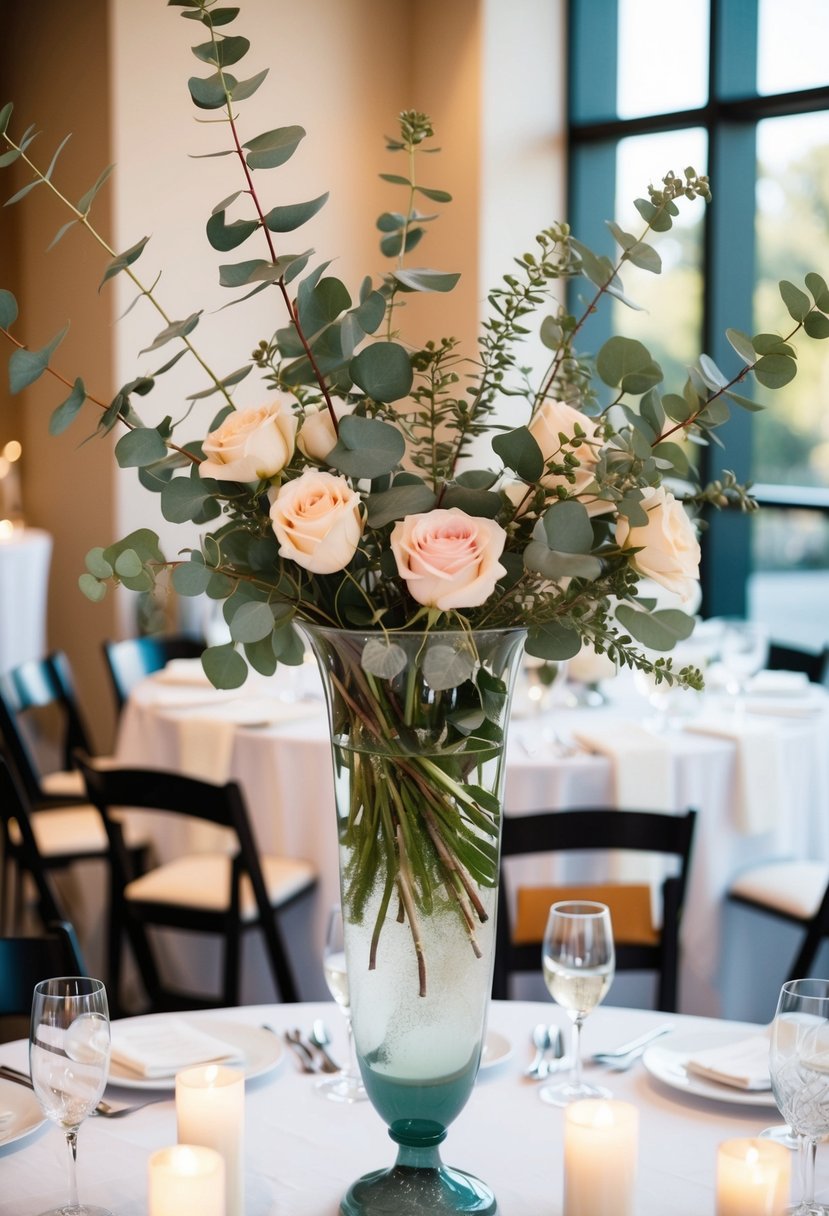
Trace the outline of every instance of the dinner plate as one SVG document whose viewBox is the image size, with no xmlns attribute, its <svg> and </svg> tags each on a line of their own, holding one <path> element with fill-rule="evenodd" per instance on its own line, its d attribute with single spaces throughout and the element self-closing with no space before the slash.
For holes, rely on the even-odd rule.
<svg viewBox="0 0 829 1216">
<path fill-rule="evenodd" d="M 480 1068 L 485 1069 L 506 1061 L 512 1054 L 512 1046 L 509 1040 L 499 1032 L 488 1029 L 482 1053 Z"/>
<path fill-rule="evenodd" d="M 240 1050 L 244 1056 L 244 1073 L 247 1080 L 259 1076 L 275 1068 L 283 1056 L 284 1048 L 278 1035 L 273 1031 L 254 1025 L 177 1013 L 175 1018 L 193 1022 L 193 1025 Z M 111 1061 L 108 1083 L 124 1088 L 148 1090 L 173 1090 L 175 1086 L 175 1076 L 146 1078 L 131 1072 L 121 1064 Z M 165 1015 L 145 1015 L 147 1019 Z M 130 1023 L 145 1019 L 133 1018 Z"/>
<path fill-rule="evenodd" d="M 0 1078 L 0 1148 L 11 1144 L 30 1134 L 42 1126 L 46 1119 L 33 1092 L 26 1087 Z"/>
<path fill-rule="evenodd" d="M 746 1038 L 747 1030 L 732 1027 L 705 1031 L 671 1034 L 658 1044 L 654 1044 L 646 1050 L 642 1058 L 646 1070 L 654 1077 L 670 1087 L 693 1096 L 731 1104 L 770 1107 L 777 1107 L 771 1090 L 745 1090 L 715 1082 L 689 1073 L 685 1065 L 690 1055 L 709 1048 L 726 1046 L 730 1043 L 736 1043 Z"/>
</svg>

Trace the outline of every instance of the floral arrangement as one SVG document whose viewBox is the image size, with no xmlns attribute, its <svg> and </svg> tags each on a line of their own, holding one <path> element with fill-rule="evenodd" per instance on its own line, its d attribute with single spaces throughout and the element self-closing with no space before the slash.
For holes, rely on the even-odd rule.
<svg viewBox="0 0 829 1216">
<path fill-rule="evenodd" d="M 50 430 L 61 433 L 88 403 L 99 410 L 97 433 L 122 430 L 114 451 L 120 467 L 135 468 L 145 489 L 159 494 L 163 515 L 200 538 L 171 561 L 163 556 L 156 534 L 146 528 L 91 552 L 79 586 L 94 601 L 113 583 L 144 592 L 167 570 L 177 594 L 221 601 L 231 641 L 205 649 L 202 663 L 212 683 L 225 689 L 240 686 L 250 666 L 266 675 L 303 657 L 298 624 L 339 627 L 377 635 L 360 659 L 367 681 L 396 679 L 402 666 L 394 635 L 418 630 L 450 632 L 524 627 L 528 653 L 549 661 L 572 658 L 585 640 L 617 662 L 696 687 L 702 679 L 693 667 L 674 672 L 667 652 L 693 629 L 693 617 L 679 609 L 660 609 L 641 586 L 649 578 L 687 600 L 699 575 L 698 513 L 703 506 L 753 508 L 749 492 L 729 473 L 701 486 L 683 438 L 706 444 L 732 407 L 757 408 L 739 389 L 749 376 L 774 389 L 796 374 L 795 334 L 821 338 L 829 333 L 829 288 L 817 274 L 806 275 L 805 291 L 786 281 L 779 288 L 792 324 L 782 336 L 728 331 L 740 367 L 727 376 L 702 354 L 678 392 L 663 391 L 661 369 L 641 342 L 615 335 L 592 358 L 578 348 L 586 318 L 610 298 L 629 304 L 619 274 L 629 264 L 659 274 L 661 261 L 649 239 L 670 229 L 681 207 L 710 197 L 708 179 L 689 168 L 680 176 L 670 173 L 635 204 L 643 225 L 638 235 L 608 224 L 619 251 L 615 259 L 592 252 L 562 222 L 543 230 L 490 294 L 476 351 L 462 352 L 450 336 L 413 349 L 401 331 L 401 305 L 409 294 L 452 291 L 458 274 L 410 264 L 436 215 L 420 209 L 450 203 L 447 192 L 421 183 L 418 170 L 434 136 L 428 116 L 406 110 L 387 152 L 404 162 L 404 172 L 381 175 L 403 202 L 377 219 L 386 271 L 352 291 L 309 251 L 290 253 L 292 236 L 325 205 L 326 194 L 303 203 L 267 200 L 261 182 L 291 158 L 306 134 L 298 125 L 252 134 L 243 129 L 239 106 L 264 84 L 266 70 L 241 80 L 232 71 L 251 49 L 247 38 L 230 31 L 239 11 L 208 0 L 169 0 L 200 32 L 193 53 L 205 72 L 188 80 L 194 107 L 219 116 L 217 153 L 235 161 L 234 193 L 211 206 L 205 238 L 220 257 L 219 280 L 237 304 L 266 290 L 275 302 L 274 330 L 239 370 L 215 370 L 197 348 L 199 311 L 174 321 L 138 268 L 148 237 L 118 253 L 95 228 L 91 212 L 109 169 L 74 203 L 54 184 L 61 145 L 45 169 L 32 159 L 33 128 L 14 135 L 12 104 L 0 108 L 0 168 L 23 162 L 32 176 L 7 202 L 15 204 L 35 188 L 53 191 L 68 210 L 56 240 L 77 226 L 108 252 L 102 283 L 125 274 L 163 323 L 145 357 L 168 347 L 176 351 L 152 371 L 142 370 L 109 401 L 53 366 L 61 335 L 32 350 L 13 333 L 18 309 L 12 293 L 0 289 L 0 330 L 12 345 L 9 386 L 17 393 L 46 373 L 72 388 L 53 412 Z M 493 853 L 479 848 L 480 833 L 497 833 L 497 802 L 471 794 L 474 767 L 454 754 L 432 799 L 433 820 L 402 868 L 411 875 L 410 920 L 451 871 L 493 887 L 498 877 Z M 473 726 L 441 718 L 445 744 L 471 739 L 492 750 L 502 741 L 498 688 L 475 676 L 474 655 L 467 663 L 432 663 L 426 682 L 436 694 L 457 688 L 481 710 Z M 143 419 L 157 381 L 184 357 L 199 378 L 189 402 L 211 416 L 188 409 L 182 422 Z M 417 803 L 424 772 L 409 761 L 400 805 L 387 801 L 389 826 L 372 864 L 399 883 L 403 853 L 395 823 Z M 549 362 L 535 382 L 521 363 L 522 342 L 535 315 Z M 262 382 L 261 406 L 237 410 L 232 390 L 250 374 Z M 561 298 L 574 283 L 588 290 L 582 308 L 571 312 Z M 398 730 L 389 717 L 373 732 L 388 749 Z M 361 794 L 364 806 L 378 797 L 388 773 Z M 258 253 L 230 261 L 233 251 L 250 241 Z"/>
<path fill-rule="evenodd" d="M 124 428 L 115 453 L 120 466 L 137 468 L 144 487 L 159 493 L 165 518 L 202 527 L 220 520 L 183 559 L 166 562 L 153 535 L 143 530 L 90 554 L 80 587 L 95 601 L 111 582 L 146 591 L 165 567 L 178 593 L 222 599 L 232 642 L 206 650 L 203 664 L 213 682 L 227 688 L 244 681 L 247 662 L 264 674 L 301 654 L 293 622 L 304 620 L 384 631 L 426 627 L 461 628 L 526 623 L 529 654 L 566 659 L 587 639 L 622 665 L 654 666 L 637 646 L 666 651 L 692 627 L 685 612 L 658 610 L 637 591 L 644 576 L 687 598 L 698 572 L 699 549 L 692 517 L 703 504 L 753 506 L 731 475 L 701 488 L 680 436 L 703 442 L 727 418 L 729 404 L 753 408 L 735 389 L 751 374 L 769 388 L 787 382 L 796 371 L 793 333 L 825 334 L 829 295 L 819 275 L 807 276 L 808 295 L 786 282 L 780 288 L 795 327 L 785 336 L 728 334 L 742 365 L 728 378 L 702 355 L 679 393 L 662 393 L 660 368 L 640 342 L 613 336 L 591 360 L 576 348 L 585 319 L 609 296 L 626 302 L 619 274 L 626 262 L 659 274 L 661 260 L 647 238 L 670 229 L 680 204 L 709 196 L 709 182 L 689 168 L 636 201 L 644 229 L 636 236 L 609 225 L 621 251 L 616 261 L 590 252 L 563 223 L 547 229 L 491 293 L 477 352 L 462 354 L 451 337 L 412 350 L 398 331 L 399 305 L 408 293 L 451 291 L 458 275 L 407 265 L 435 216 L 418 211 L 418 203 L 446 204 L 449 194 L 420 184 L 416 168 L 434 133 L 426 115 L 407 111 L 387 149 L 406 160 L 406 173 L 382 175 L 404 193 L 403 207 L 379 216 L 380 252 L 392 263 L 377 283 L 366 277 L 356 297 L 310 253 L 288 254 L 281 245 L 325 204 L 326 196 L 267 208 L 257 180 L 290 159 L 306 133 L 297 125 L 248 136 L 237 117 L 238 104 L 262 86 L 266 72 L 239 81 L 229 70 L 249 52 L 248 39 L 228 32 L 238 10 L 218 8 L 212 0 L 169 0 L 207 36 L 192 51 L 209 73 L 188 81 L 194 106 L 223 114 L 222 141 L 238 165 L 237 192 L 213 207 L 206 224 L 207 240 L 222 255 L 255 238 L 264 256 L 219 265 L 220 283 L 246 298 L 268 289 L 283 315 L 248 365 L 229 374 L 211 370 L 195 348 L 200 313 L 172 321 L 135 269 L 149 238 L 110 258 L 102 281 L 122 273 L 166 320 L 149 351 L 176 344 L 178 352 L 153 372 L 143 371 L 108 401 L 98 400 L 78 377 L 52 417 L 51 430 L 63 431 L 87 401 L 101 409 L 98 433 Z M 193 358 L 203 382 L 190 400 L 218 399 L 221 408 L 179 442 L 171 420 L 144 422 L 135 407 L 179 358 Z M 109 171 L 74 205 L 54 184 L 57 152 L 46 170 L 31 161 L 32 128 L 13 139 L 10 103 L 0 111 L 1 167 L 23 159 L 33 178 L 8 201 L 17 202 L 36 187 L 51 189 L 64 201 L 70 217 L 55 239 L 77 224 L 109 249 L 91 221 L 93 202 Z M 61 334 L 40 350 L 30 350 L 10 332 L 18 311 L 10 292 L 0 293 L 0 328 L 16 348 L 9 363 L 13 393 L 49 371 Z M 519 358 L 530 315 L 547 308 L 539 327 L 550 360 L 537 385 L 529 384 Z M 233 387 L 252 372 L 262 377 L 262 407 L 236 410 Z M 563 284 L 586 282 L 590 294 L 579 316 L 554 301 Z M 658 659 L 655 675 L 672 678 L 670 660 Z M 600 403 L 597 381 L 608 388 L 609 403 Z M 239 199 L 245 214 L 228 218 Z"/>
</svg>

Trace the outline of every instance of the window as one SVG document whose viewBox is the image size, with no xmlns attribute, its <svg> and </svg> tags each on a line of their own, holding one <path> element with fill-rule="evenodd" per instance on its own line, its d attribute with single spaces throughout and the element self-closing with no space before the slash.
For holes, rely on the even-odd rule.
<svg viewBox="0 0 829 1216">
<path fill-rule="evenodd" d="M 649 311 L 642 315 L 619 306 L 594 321 L 593 344 L 613 331 L 641 337 L 664 368 L 667 387 L 681 388 L 687 365 L 704 350 L 728 373 L 739 366 L 723 332 L 730 325 L 750 333 L 781 331 L 789 319 L 775 286 L 781 277 L 801 282 L 808 269 L 829 277 L 829 5 L 825 0 L 689 0 L 659 9 L 646 0 L 570 0 L 569 162 L 570 182 L 569 216 L 576 231 L 601 252 L 613 251 L 603 220 L 614 217 L 633 224 L 631 201 L 668 171 L 691 165 L 712 177 L 713 203 L 682 208 L 682 221 L 657 244 L 665 266 L 662 278 L 626 270 L 625 291 Z M 753 390 L 764 411 L 752 415 L 736 410 L 722 433 L 727 449 L 723 463 L 751 482 L 763 509 L 751 516 L 713 512 L 704 543 L 703 608 L 705 615 L 748 614 L 766 622 L 775 640 L 819 648 L 829 639 L 829 343 L 801 342 L 798 377 L 782 391 Z M 716 474 L 723 454 L 702 451 Z M 682 265 L 679 274 L 665 278 L 673 263 Z"/>
</svg>

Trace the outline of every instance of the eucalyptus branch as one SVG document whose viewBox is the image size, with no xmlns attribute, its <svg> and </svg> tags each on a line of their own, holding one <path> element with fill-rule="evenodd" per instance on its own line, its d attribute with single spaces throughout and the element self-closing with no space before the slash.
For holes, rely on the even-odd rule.
<svg viewBox="0 0 829 1216">
<path fill-rule="evenodd" d="M 71 212 L 75 219 L 107 254 L 111 261 L 119 257 L 117 253 L 89 221 L 88 211 L 82 212 L 55 186 L 49 175 L 43 173 L 26 154 L 24 150 L 12 140 L 7 131 L 3 131 L 3 138 L 10 148 L 18 153 L 27 166 L 31 169 L 39 183 L 46 184 L 61 204 Z M 121 268 L 142 296 L 148 300 L 169 327 L 175 323 L 156 297 L 153 288 L 144 285 L 129 265 L 125 265 Z M 232 400 L 220 378 L 215 374 L 198 352 L 186 334 L 180 334 L 180 339 L 193 357 L 228 403 L 232 406 Z"/>
<path fill-rule="evenodd" d="M 235 117 L 232 108 L 232 98 L 227 86 L 212 20 L 208 20 L 211 41 L 216 51 L 217 68 L 225 95 L 227 118 L 234 144 L 234 150 L 241 166 L 247 185 L 247 192 L 251 199 L 268 246 L 271 262 L 276 265 L 277 253 L 253 180 L 238 134 Z M 323 396 L 335 433 L 339 434 L 339 425 L 330 392 L 302 328 L 296 304 L 291 301 L 283 273 L 276 282 L 293 325 Z M 208 9 L 202 9 L 205 13 L 209 14 Z"/>
</svg>

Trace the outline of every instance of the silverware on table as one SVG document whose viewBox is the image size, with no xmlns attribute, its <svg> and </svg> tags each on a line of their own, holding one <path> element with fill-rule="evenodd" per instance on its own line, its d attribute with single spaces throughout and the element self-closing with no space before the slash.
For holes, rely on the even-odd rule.
<svg viewBox="0 0 829 1216">
<path fill-rule="evenodd" d="M 651 1042 L 672 1031 L 674 1027 L 672 1023 L 665 1023 L 627 1042 L 614 1049 L 594 1053 L 591 1058 L 594 1062 L 612 1065 L 632 1055 L 635 1060 Z"/>
<path fill-rule="evenodd" d="M 284 1032 L 284 1038 L 294 1052 L 302 1067 L 304 1072 L 315 1073 L 320 1070 L 316 1060 L 309 1046 L 303 1041 L 301 1033 L 297 1027 Z"/>
<path fill-rule="evenodd" d="M 321 1071 L 331 1073 L 338 1073 L 343 1071 L 330 1054 L 327 1048 L 331 1042 L 330 1033 L 323 1019 L 316 1019 L 313 1024 L 311 1032 L 308 1038 L 311 1045 L 321 1054 Z"/>
<path fill-rule="evenodd" d="M 120 1118 L 150 1105 L 166 1101 L 171 1099 L 171 1095 L 167 1094 L 153 1097 L 134 1104 L 116 1104 L 102 1100 L 96 1105 L 93 1113 L 104 1118 Z M 0 1065 L 0 1077 L 31 1089 L 35 1088 L 29 1075 L 6 1065 Z"/>
</svg>

